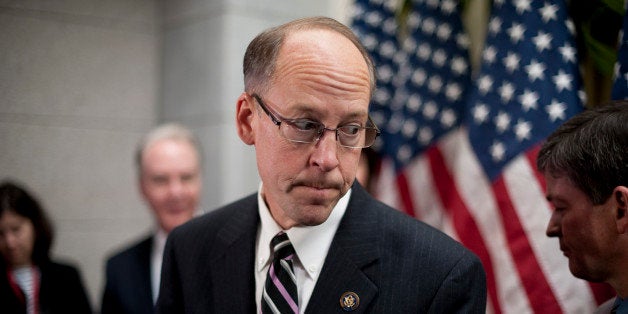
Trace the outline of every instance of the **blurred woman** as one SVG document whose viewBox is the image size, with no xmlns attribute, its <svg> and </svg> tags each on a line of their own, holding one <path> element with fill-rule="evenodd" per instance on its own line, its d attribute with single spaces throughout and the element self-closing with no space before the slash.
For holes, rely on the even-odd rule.
<svg viewBox="0 0 628 314">
<path fill-rule="evenodd" d="M 24 189 L 16 184 L 9 182 L 2 182 L 0 186 L 0 298 L 0 313 L 25 313 L 29 314 L 42 313 L 91 313 L 89 302 L 78 271 L 74 267 L 54 262 L 48 257 L 53 238 L 51 226 L 37 200 Z"/>
</svg>

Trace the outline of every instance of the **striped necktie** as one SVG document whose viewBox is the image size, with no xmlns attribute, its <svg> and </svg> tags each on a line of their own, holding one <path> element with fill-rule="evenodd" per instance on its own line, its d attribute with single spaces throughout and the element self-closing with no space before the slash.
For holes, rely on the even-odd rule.
<svg viewBox="0 0 628 314">
<path fill-rule="evenodd" d="M 293 268 L 293 259 L 295 256 L 295 251 L 288 238 L 286 233 L 281 232 L 271 240 L 271 247 L 273 250 L 273 261 L 269 268 L 262 296 L 261 305 L 261 313 L 298 313 L 298 300 L 296 280 Z"/>
</svg>

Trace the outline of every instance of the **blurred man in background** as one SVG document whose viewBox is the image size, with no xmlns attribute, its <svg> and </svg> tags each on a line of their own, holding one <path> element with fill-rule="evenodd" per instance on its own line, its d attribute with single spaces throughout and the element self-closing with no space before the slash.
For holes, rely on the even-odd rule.
<svg viewBox="0 0 628 314">
<path fill-rule="evenodd" d="M 149 132 L 140 143 L 136 156 L 139 180 L 139 186 L 142 196 L 149 206 L 156 222 L 155 232 L 148 237 L 124 249 L 108 259 L 106 266 L 106 284 L 102 302 L 102 313 L 152 313 L 158 294 L 163 250 L 168 233 L 174 228 L 191 219 L 197 211 L 201 190 L 201 167 L 200 148 L 197 140 L 191 131 L 178 124 L 165 124 Z"/>
</svg>

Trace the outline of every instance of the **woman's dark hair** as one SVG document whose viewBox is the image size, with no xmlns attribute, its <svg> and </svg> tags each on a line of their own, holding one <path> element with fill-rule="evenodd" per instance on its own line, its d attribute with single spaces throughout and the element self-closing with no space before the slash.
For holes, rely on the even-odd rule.
<svg viewBox="0 0 628 314">
<path fill-rule="evenodd" d="M 40 264 L 49 261 L 49 253 L 53 238 L 53 234 L 51 225 L 38 201 L 22 187 L 15 183 L 9 181 L 0 182 L 0 216 L 9 211 L 13 212 L 30 220 L 33 225 L 35 234 L 34 246 L 31 259 L 34 264 Z M 1 263 L 6 263 L 2 259 Z"/>
</svg>

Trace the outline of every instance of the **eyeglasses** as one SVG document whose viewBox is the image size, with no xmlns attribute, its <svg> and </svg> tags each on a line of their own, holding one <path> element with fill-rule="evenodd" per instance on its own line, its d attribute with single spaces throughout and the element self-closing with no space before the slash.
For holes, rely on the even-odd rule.
<svg viewBox="0 0 628 314">
<path fill-rule="evenodd" d="M 328 128 L 322 123 L 308 119 L 290 119 L 284 118 L 269 108 L 262 100 L 260 96 L 256 94 L 250 95 L 257 100 L 260 106 L 276 126 L 278 126 L 280 133 L 284 138 L 290 141 L 300 143 L 312 143 L 318 141 L 323 135 L 325 131 L 334 131 L 338 145 L 349 148 L 366 148 L 372 146 L 380 132 L 369 115 L 367 124 L 371 126 L 362 126 L 355 124 L 344 125 L 334 129 Z"/>
</svg>

